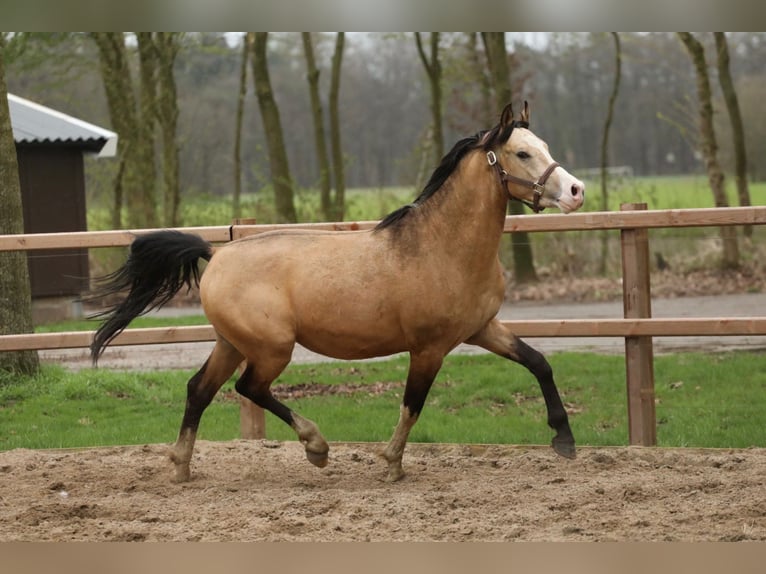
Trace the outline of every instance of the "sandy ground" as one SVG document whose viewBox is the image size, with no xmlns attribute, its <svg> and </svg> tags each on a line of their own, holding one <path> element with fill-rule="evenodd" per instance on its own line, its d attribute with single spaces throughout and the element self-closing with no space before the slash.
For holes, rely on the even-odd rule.
<svg viewBox="0 0 766 574">
<path fill-rule="evenodd" d="M 192 464 L 193 480 L 185 484 L 172 483 L 172 466 L 166 458 L 167 444 L 64 451 L 14 450 L 0 453 L 0 541 L 737 541 L 766 540 L 766 449 L 728 450 L 621 448 L 583 448 L 575 461 L 560 459 L 548 447 L 528 447 L 409 444 L 405 457 L 406 479 L 394 484 L 384 482 L 385 466 L 377 454 L 378 444 L 332 444 L 330 466 L 320 470 L 308 464 L 299 442 L 243 441 L 217 443 L 200 441 Z"/>
</svg>

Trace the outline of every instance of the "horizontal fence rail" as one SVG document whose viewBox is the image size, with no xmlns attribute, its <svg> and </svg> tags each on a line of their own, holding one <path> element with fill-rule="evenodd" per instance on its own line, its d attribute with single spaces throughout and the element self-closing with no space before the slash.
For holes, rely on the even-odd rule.
<svg viewBox="0 0 766 574">
<path fill-rule="evenodd" d="M 750 317 L 746 318 L 690 318 L 596 319 L 534 320 L 506 320 L 500 321 L 520 337 L 594 337 L 670 336 L 725 336 L 766 335 L 766 317 Z M 109 346 L 122 346 L 215 341 L 215 331 L 211 325 L 141 328 L 127 329 L 110 342 Z M 93 341 L 94 331 L 61 332 L 7 335 L 0 336 L 0 351 L 42 350 L 88 348 Z"/>
<path fill-rule="evenodd" d="M 582 213 L 538 215 L 534 217 L 522 216 L 510 216 L 506 218 L 505 232 L 575 231 L 607 229 L 622 229 L 682 227 L 699 227 L 766 224 L 766 206 L 750 207 L 678 209 L 604 212 L 586 212 Z"/>
<path fill-rule="evenodd" d="M 641 228 L 696 227 L 766 224 L 766 206 L 747 207 L 712 208 L 607 212 L 594 212 L 563 214 L 544 214 L 533 216 L 506 216 L 504 229 L 505 233 L 604 230 Z M 157 230 L 151 229 L 7 235 L 0 235 L 0 251 L 113 247 L 127 246 L 139 235 Z M 352 231 L 373 229 L 379 221 L 361 221 L 356 222 L 284 224 L 249 224 L 222 226 L 176 228 L 180 231 L 197 234 L 209 241 L 216 243 L 228 242 L 233 239 L 276 230 L 305 229 Z"/>
<path fill-rule="evenodd" d="M 139 230 L 91 231 L 6 235 L 0 235 L 0 251 L 15 251 L 19 250 L 30 251 L 49 249 L 95 248 L 129 246 L 137 236 L 151 232 L 157 229 L 143 229 Z M 231 226 L 218 226 L 216 227 L 196 227 L 178 228 L 179 231 L 198 234 L 209 242 L 231 242 Z"/>
</svg>

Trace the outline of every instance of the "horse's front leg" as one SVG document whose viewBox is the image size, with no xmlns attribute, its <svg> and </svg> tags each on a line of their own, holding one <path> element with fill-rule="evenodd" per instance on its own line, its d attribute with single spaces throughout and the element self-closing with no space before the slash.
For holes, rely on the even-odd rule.
<svg viewBox="0 0 766 574">
<path fill-rule="evenodd" d="M 422 409 L 431 386 L 442 364 L 443 354 L 419 353 L 421 354 L 411 354 L 409 370 L 403 400 L 400 407 L 400 416 L 394 432 L 382 455 L 387 460 L 389 465 L 387 479 L 391 482 L 400 480 L 405 474 L 402 467 L 402 458 L 410 431 L 416 422 Z"/>
<path fill-rule="evenodd" d="M 575 458 L 576 453 L 574 437 L 569 424 L 568 417 L 555 384 L 551 367 L 543 355 L 512 334 L 509 329 L 497 320 L 493 318 L 483 329 L 466 341 L 467 343 L 477 345 L 518 363 L 526 367 L 536 378 L 541 388 L 547 411 L 549 426 L 555 430 L 556 434 L 552 441 L 552 447 L 558 454 L 567 458 Z"/>
</svg>

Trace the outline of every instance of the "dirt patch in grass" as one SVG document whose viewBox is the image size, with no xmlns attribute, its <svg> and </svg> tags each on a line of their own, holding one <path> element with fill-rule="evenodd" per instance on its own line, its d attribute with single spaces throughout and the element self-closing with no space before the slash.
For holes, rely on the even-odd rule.
<svg viewBox="0 0 766 574">
<path fill-rule="evenodd" d="M 281 401 L 320 396 L 341 396 L 346 397 L 361 393 L 366 396 L 377 396 L 393 390 L 403 390 L 405 384 L 401 381 L 395 382 L 352 383 L 323 384 L 319 383 L 274 384 L 270 387 L 273 395 Z M 233 389 L 219 392 L 222 400 L 240 401 L 240 395 Z"/>
</svg>

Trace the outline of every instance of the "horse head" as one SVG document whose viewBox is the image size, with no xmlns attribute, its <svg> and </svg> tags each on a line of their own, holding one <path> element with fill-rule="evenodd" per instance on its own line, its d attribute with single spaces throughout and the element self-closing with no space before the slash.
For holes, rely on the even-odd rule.
<svg viewBox="0 0 766 574">
<path fill-rule="evenodd" d="M 511 104 L 507 105 L 501 114 L 500 123 L 491 133 L 484 146 L 489 164 L 495 168 L 501 181 L 511 198 L 525 203 L 537 212 L 547 207 L 557 207 L 565 214 L 579 209 L 584 204 L 585 184 L 568 172 L 553 159 L 545 142 L 529 130 L 529 106 L 525 100 L 523 112 L 515 120 Z"/>
</svg>

